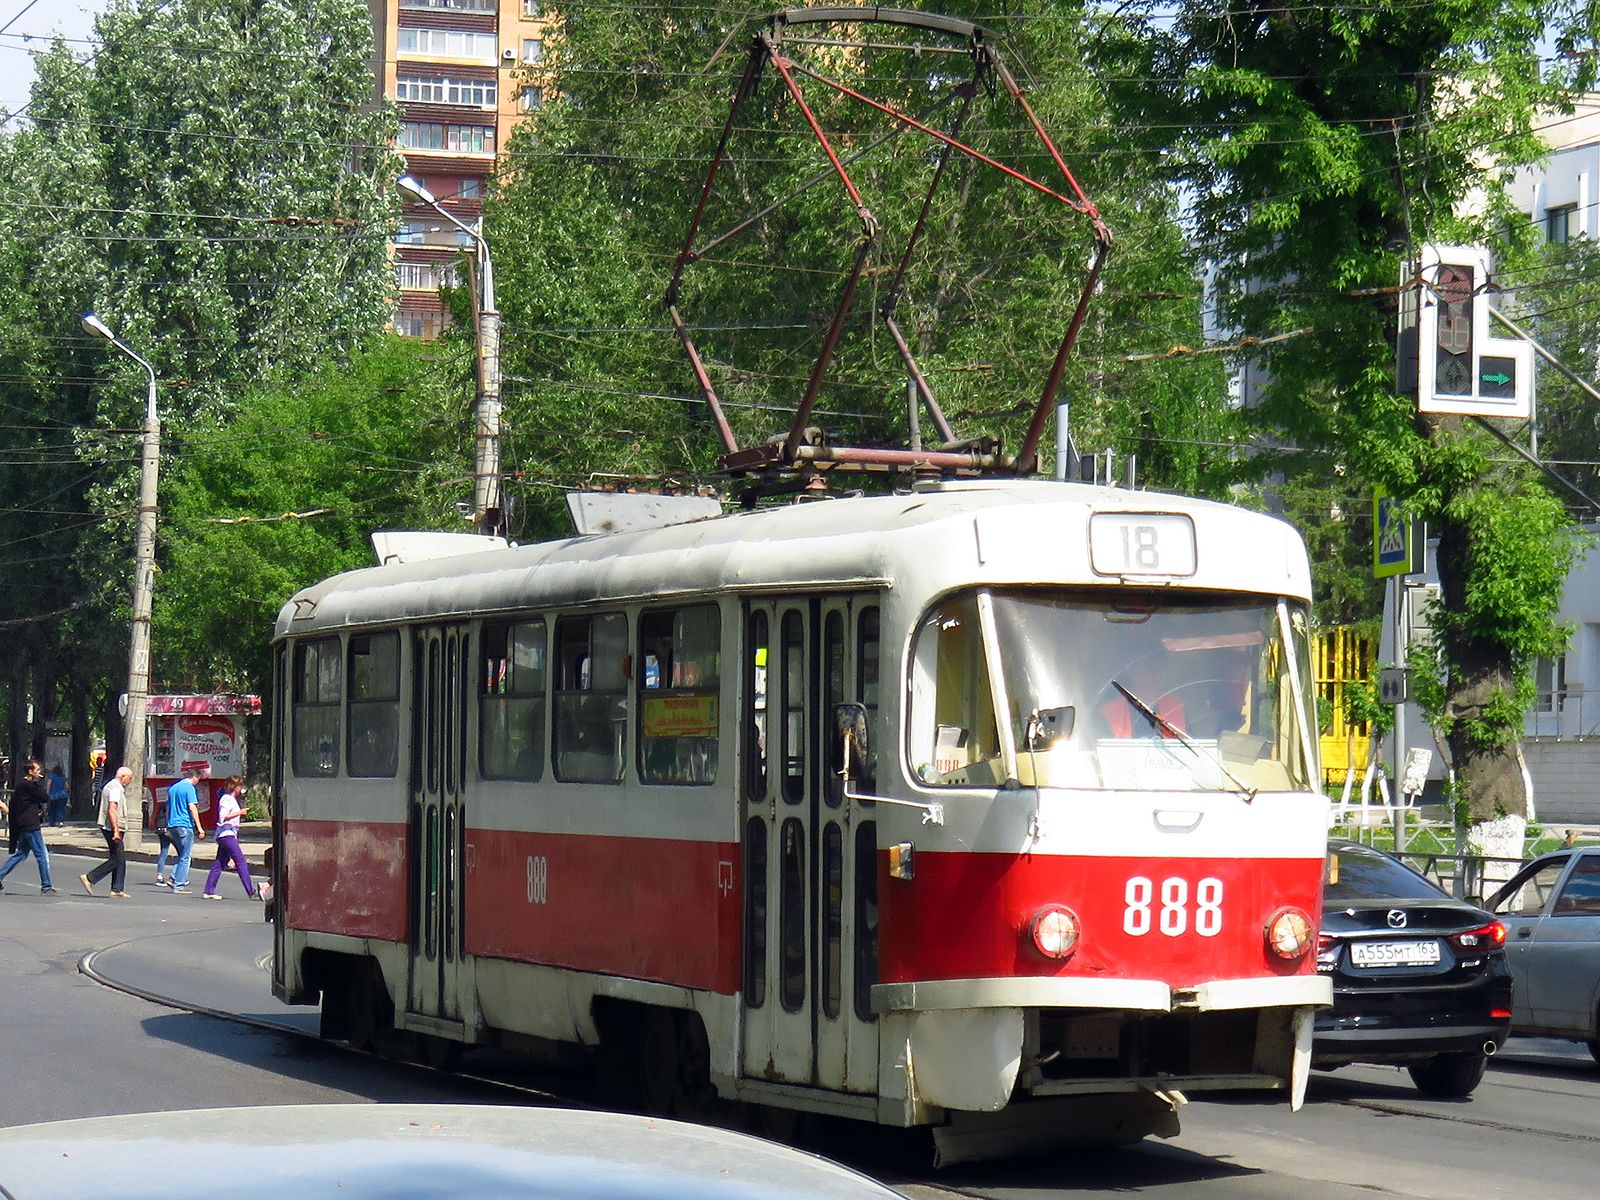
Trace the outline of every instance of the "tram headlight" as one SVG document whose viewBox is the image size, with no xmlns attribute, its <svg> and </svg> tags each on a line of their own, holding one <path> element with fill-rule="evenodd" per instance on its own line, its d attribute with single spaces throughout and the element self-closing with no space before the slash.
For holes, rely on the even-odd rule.
<svg viewBox="0 0 1600 1200">
<path fill-rule="evenodd" d="M 1069 957 L 1076 949 L 1080 934 L 1080 926 L 1076 914 L 1069 909 L 1057 904 L 1042 909 L 1034 915 L 1029 924 L 1029 929 L 1033 945 L 1038 952 L 1047 958 L 1060 960 Z"/>
<path fill-rule="evenodd" d="M 1292 907 L 1285 907 L 1276 911 L 1269 920 L 1265 929 L 1265 941 L 1272 954 L 1281 959 L 1292 960 L 1302 957 L 1310 950 L 1314 940 L 1314 929 L 1309 915 L 1302 910 Z"/>
</svg>

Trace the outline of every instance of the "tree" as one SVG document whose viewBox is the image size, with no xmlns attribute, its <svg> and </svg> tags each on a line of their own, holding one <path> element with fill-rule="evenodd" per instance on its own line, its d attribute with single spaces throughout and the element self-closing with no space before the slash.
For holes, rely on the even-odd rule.
<svg viewBox="0 0 1600 1200">
<path fill-rule="evenodd" d="M 168 678 L 206 680 L 221 690 L 263 691 L 271 681 L 269 641 L 279 609 L 293 592 L 331 574 L 372 564 L 371 530 L 441 527 L 460 520 L 453 507 L 469 457 L 465 437 L 440 441 L 439 430 L 462 427 L 458 390 L 471 358 L 391 335 L 292 384 L 266 385 L 238 393 L 230 420 L 189 428 L 176 459 L 163 518 L 168 552 L 154 634 Z"/>
<path fill-rule="evenodd" d="M 665 325 L 662 298 L 757 21 L 738 21 L 716 7 L 565 5 L 547 48 L 543 82 L 563 97 L 517 131 L 488 218 L 492 241 L 525 249 L 498 271 L 508 371 L 522 381 L 507 396 L 507 420 L 527 462 L 539 447 L 562 447 L 567 469 L 552 479 L 552 454 L 539 454 L 541 482 L 578 483 L 592 470 L 706 479 L 718 448 L 685 360 Z M 1139 153 L 1106 109 L 1107 84 L 1137 49 L 1120 27 L 1086 19 L 1083 5 L 1057 2 L 1025 18 L 1000 17 L 1008 62 L 1030 68 L 1029 99 L 1121 241 L 1066 381 L 1080 443 L 1137 453 L 1154 483 L 1187 490 L 1215 487 L 1214 448 L 1231 421 L 1220 360 L 1196 356 L 1130 363 L 1201 341 L 1199 288 L 1154 151 Z M 682 303 L 742 445 L 786 429 L 861 230 L 852 207 L 778 82 L 770 74 L 742 113 L 732 163 L 712 193 L 703 236 L 777 203 L 748 236 L 727 242 L 687 275 Z M 958 156 L 898 312 L 958 434 L 1007 434 L 1013 448 L 1082 284 L 1091 241 L 1086 221 Z M 934 145 L 911 135 L 876 147 L 849 168 L 883 227 L 843 346 L 821 392 L 817 422 L 835 437 L 873 444 L 903 444 L 907 436 L 905 369 L 881 329 L 870 333 L 865 316 L 881 303 L 934 163 Z M 901 39 L 900 47 L 822 56 L 825 70 L 917 115 L 963 63 Z M 1056 178 L 1015 108 L 980 95 L 962 138 Z M 853 153 L 891 127 L 860 106 L 808 85 L 820 122 Z M 893 46 L 897 34 L 874 29 L 873 43 Z"/>
<path fill-rule="evenodd" d="M 41 55 L 26 126 L 3 142 L 9 203 L 0 215 L 0 269 L 15 286 L 2 302 L 7 403 L 33 417 L 6 432 L 5 491 L 33 500 L 0 517 L 0 533 L 30 586 L 8 589 L 4 618 L 23 622 L 5 666 L 13 697 L 34 692 L 41 712 L 53 705 L 50 682 L 64 679 L 108 712 L 125 670 L 129 564 L 143 380 L 138 368 L 78 332 L 77 315 L 92 308 L 157 367 L 169 452 L 191 421 L 210 427 L 228 421 L 243 386 L 273 379 L 291 380 L 314 365 L 346 354 L 385 325 L 391 285 L 385 242 L 397 212 L 388 184 L 398 174 L 392 109 L 372 103 L 372 31 L 367 7 L 355 0 L 113 0 L 96 22 L 97 53 L 80 61 L 60 42 Z M 206 680 L 166 674 L 159 642 L 153 663 L 159 683 L 205 687 Z"/>
<path fill-rule="evenodd" d="M 1539 155 L 1532 129 L 1537 111 L 1562 105 L 1592 80 L 1593 58 L 1561 59 L 1541 72 L 1532 47 L 1549 26 L 1565 51 L 1591 37 L 1580 6 L 1530 1 L 1495 5 L 1379 3 L 1358 8 L 1290 8 L 1268 3 L 1187 5 L 1171 30 L 1151 24 L 1151 73 L 1164 81 L 1149 119 L 1181 122 L 1179 166 L 1192 195 L 1194 234 L 1217 267 L 1219 310 L 1224 324 L 1252 337 L 1304 332 L 1259 354 L 1270 379 L 1249 415 L 1258 428 L 1290 445 L 1327 452 L 1354 479 L 1383 485 L 1438 534 L 1443 605 L 1435 620 L 1443 692 L 1439 718 L 1450 750 L 1458 797 L 1479 826 L 1507 814 L 1518 837 L 1526 800 L 1516 757 L 1533 658 L 1561 642 L 1553 617 L 1570 551 L 1562 508 L 1522 465 L 1497 463 L 1492 441 L 1460 418 L 1424 416 L 1394 388 L 1394 287 L 1401 259 L 1426 241 L 1496 241 L 1506 215 L 1499 183 L 1510 169 Z M 1461 205 L 1478 188 L 1490 202 L 1475 215 Z M 1265 463 L 1293 471 L 1290 456 L 1267 454 Z"/>
</svg>

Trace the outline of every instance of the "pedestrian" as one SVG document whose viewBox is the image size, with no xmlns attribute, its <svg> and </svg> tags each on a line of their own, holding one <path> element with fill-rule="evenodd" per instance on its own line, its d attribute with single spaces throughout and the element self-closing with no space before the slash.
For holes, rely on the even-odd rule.
<svg viewBox="0 0 1600 1200">
<path fill-rule="evenodd" d="M 169 881 L 166 871 L 166 862 L 170 852 L 176 859 L 176 848 L 170 836 L 166 821 L 166 806 L 164 802 L 156 808 L 155 831 L 158 842 L 158 852 L 156 860 L 157 870 L 155 880 L 156 886 L 166 886 Z"/>
<path fill-rule="evenodd" d="M 214 831 L 216 840 L 216 858 L 210 870 L 203 893 L 203 898 L 220 899 L 216 889 L 222 873 L 231 861 L 242 883 L 247 898 L 259 899 L 258 891 L 252 880 L 246 859 L 238 840 L 238 827 L 243 818 L 241 777 L 233 774 L 224 781 L 222 794 L 218 803 L 217 823 Z"/>
<path fill-rule="evenodd" d="M 98 826 L 107 845 L 108 859 L 88 873 L 80 876 L 80 881 L 88 895 L 95 896 L 94 885 L 110 873 L 112 881 L 111 896 L 115 898 L 131 898 L 124 889 L 126 870 L 123 837 L 123 815 L 126 803 L 126 787 L 132 779 L 132 770 L 123 765 L 101 791 L 98 814 Z"/>
<path fill-rule="evenodd" d="M 36 858 L 40 876 L 41 894 L 55 895 L 51 880 L 49 860 L 42 831 L 48 813 L 49 799 L 41 765 L 37 759 L 29 758 L 26 765 L 25 776 L 16 786 L 6 810 L 11 822 L 14 850 L 0 868 L 0 892 L 4 892 L 3 879 L 31 853 Z"/>
<path fill-rule="evenodd" d="M 52 765 L 48 782 L 49 802 L 49 824 L 54 827 L 60 827 L 64 824 L 69 800 L 69 786 L 62 767 L 59 763 Z"/>
<path fill-rule="evenodd" d="M 190 862 L 195 839 L 204 840 L 205 834 L 200 824 L 196 783 L 208 774 L 209 766 L 188 766 L 184 778 L 173 784 L 168 790 L 166 816 L 167 833 L 178 855 L 171 879 L 165 884 L 175 893 L 188 894 Z"/>
</svg>

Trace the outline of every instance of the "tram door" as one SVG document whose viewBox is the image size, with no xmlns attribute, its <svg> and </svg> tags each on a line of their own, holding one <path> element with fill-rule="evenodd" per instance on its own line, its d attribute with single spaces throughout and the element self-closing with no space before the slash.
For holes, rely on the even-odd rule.
<svg viewBox="0 0 1600 1200">
<path fill-rule="evenodd" d="M 742 780 L 745 878 L 743 1069 L 747 1077 L 869 1093 L 877 1088 L 877 1035 L 868 992 L 876 977 L 876 845 L 871 810 L 845 796 L 836 774 L 841 753 L 833 746 L 835 704 L 870 697 L 869 722 L 876 716 L 877 606 L 871 597 L 828 597 L 751 602 L 746 609 L 743 634 L 745 755 Z"/>
<path fill-rule="evenodd" d="M 461 1016 L 457 975 L 462 956 L 464 845 L 464 788 L 467 772 L 467 718 L 471 662 L 465 626 L 442 626 L 417 631 L 412 648 L 410 856 L 410 972 L 408 1006 L 411 1012 L 453 1019 Z"/>
</svg>

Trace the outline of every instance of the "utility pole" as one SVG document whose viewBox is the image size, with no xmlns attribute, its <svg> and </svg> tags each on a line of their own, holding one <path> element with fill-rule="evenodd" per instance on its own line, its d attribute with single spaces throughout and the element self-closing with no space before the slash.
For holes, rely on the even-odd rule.
<svg viewBox="0 0 1600 1200">
<path fill-rule="evenodd" d="M 440 203 L 429 189 L 411 175 L 400 176 L 396 185 L 433 209 L 473 240 L 476 250 L 476 288 L 474 293 L 477 363 L 477 395 L 474 414 L 475 436 L 474 475 L 474 531 L 483 534 L 496 534 L 504 523 L 500 490 L 501 463 L 500 442 L 501 417 L 500 320 L 495 298 L 492 262 L 488 245 L 481 232 L 465 224 Z"/>
<path fill-rule="evenodd" d="M 150 637 L 157 514 L 160 432 L 155 371 L 150 363 L 124 343 L 92 311 L 81 318 L 83 329 L 112 343 L 114 347 L 144 368 L 148 376 L 147 399 L 143 430 L 128 673 L 126 693 L 124 763 L 133 775 L 125 800 L 122 824 L 124 848 L 137 850 L 142 842 L 145 738 L 149 689 Z"/>
</svg>

